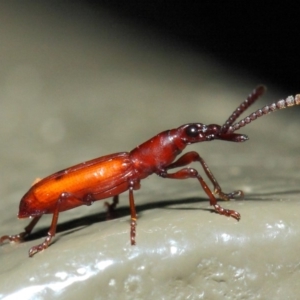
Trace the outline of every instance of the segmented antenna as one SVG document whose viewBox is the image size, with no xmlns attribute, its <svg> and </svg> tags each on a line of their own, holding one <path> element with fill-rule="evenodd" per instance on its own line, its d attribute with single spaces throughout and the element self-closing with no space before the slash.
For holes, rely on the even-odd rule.
<svg viewBox="0 0 300 300">
<path fill-rule="evenodd" d="M 223 133 L 227 132 L 229 128 L 244 111 L 249 107 L 261 96 L 265 93 L 266 89 L 266 87 L 262 85 L 258 86 L 248 95 L 248 96 L 236 109 L 230 116 L 227 120 L 222 126 L 221 131 Z"/>
<path fill-rule="evenodd" d="M 294 99 L 293 95 L 288 97 L 284 100 L 283 99 L 273 103 L 269 105 L 264 106 L 263 108 L 259 109 L 255 112 L 254 112 L 245 118 L 229 127 L 226 133 L 232 133 L 245 126 L 258 118 L 262 116 L 284 108 L 291 107 L 296 105 L 300 105 L 300 94 L 297 94 Z"/>
</svg>

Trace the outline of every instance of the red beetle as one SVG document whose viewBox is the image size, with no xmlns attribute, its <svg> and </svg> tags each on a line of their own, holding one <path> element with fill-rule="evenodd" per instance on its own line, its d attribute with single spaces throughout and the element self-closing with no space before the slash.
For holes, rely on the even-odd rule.
<svg viewBox="0 0 300 300">
<path fill-rule="evenodd" d="M 23 197 L 20 203 L 18 218 L 34 217 L 22 233 L 15 235 L 5 235 L 0 238 L 0 243 L 6 240 L 13 241 L 21 241 L 29 235 L 43 214 L 53 214 L 52 222 L 47 236 L 44 242 L 31 248 L 29 252 L 29 257 L 47 248 L 55 234 L 59 213 L 82 205 L 90 205 L 95 201 L 114 196 L 114 205 L 118 202 L 118 195 L 129 190 L 129 199 L 131 218 L 131 229 L 130 233 L 131 245 L 135 245 L 136 219 L 137 219 L 134 201 L 133 190 L 140 189 L 140 181 L 154 173 L 163 178 L 179 179 L 196 178 L 210 199 L 210 203 L 218 214 L 232 217 L 239 220 L 241 215 L 233 210 L 224 209 L 218 204 L 214 194 L 218 195 L 222 200 L 243 196 L 243 191 L 236 191 L 227 194 L 222 192 L 221 187 L 204 161 L 196 151 L 188 152 L 175 161 L 176 157 L 190 144 L 206 141 L 211 141 L 216 139 L 234 142 L 242 142 L 249 139 L 246 135 L 234 133 L 235 131 L 261 116 L 279 109 L 300 104 L 300 95 L 293 96 L 264 107 L 235 124 L 234 123 L 239 116 L 243 112 L 263 94 L 265 90 L 264 86 L 258 86 L 232 114 L 223 126 L 212 124 L 207 126 L 200 123 L 185 124 L 176 129 L 168 130 L 160 133 L 144 143 L 138 146 L 130 152 L 123 152 L 112 154 L 91 160 L 60 171 L 35 183 Z M 195 168 L 185 167 L 192 162 L 199 162 L 213 185 L 214 195 Z M 173 173 L 168 173 L 169 169 L 184 167 Z"/>
</svg>

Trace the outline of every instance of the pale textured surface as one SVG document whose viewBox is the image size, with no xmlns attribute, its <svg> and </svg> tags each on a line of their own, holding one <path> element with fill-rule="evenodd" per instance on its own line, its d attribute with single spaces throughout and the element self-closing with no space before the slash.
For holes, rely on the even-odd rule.
<svg viewBox="0 0 300 300">
<path fill-rule="evenodd" d="M 105 222 L 103 202 L 60 214 L 58 232 L 52 245 L 45 251 L 29 259 L 27 255 L 29 248 L 41 242 L 51 222 L 51 216 L 44 216 L 36 229 L 32 240 L 22 244 L 5 244 L 0 246 L 0 299 L 72 299 L 76 298 L 95 299 L 280 299 L 294 299 L 299 295 L 300 255 L 299 142 L 299 110 L 292 108 L 261 119 L 240 132 L 249 134 L 251 140 L 242 144 L 215 142 L 200 144 L 190 148 L 198 151 L 205 159 L 226 192 L 236 189 L 244 189 L 246 200 L 221 203 L 224 207 L 239 211 L 242 217 L 240 222 L 212 213 L 204 193 L 196 182 L 164 180 L 153 176 L 143 181 L 141 190 L 135 193 L 139 217 L 137 229 L 137 246 L 131 247 L 129 241 L 128 194 L 121 195 L 120 219 Z M 0 174 L 1 206 L 0 235 L 20 232 L 27 222 L 16 219 L 19 200 L 35 177 L 42 177 L 76 163 L 110 153 L 129 150 L 157 133 L 189 122 L 222 123 L 257 83 L 266 83 L 227 70 L 203 57 L 141 31 L 125 26 L 120 22 L 103 15 L 102 23 L 94 20 L 92 14 L 68 9 L 69 13 L 58 15 L 54 8 L 22 7 L 1 7 L 0 15 L 3 25 L 0 33 L 2 66 L 0 77 L 1 108 L 0 115 Z M 278 95 L 269 93 L 265 99 L 279 100 Z M 255 107 L 263 106 L 265 100 Z M 275 87 L 268 87 L 275 93 Z"/>
</svg>

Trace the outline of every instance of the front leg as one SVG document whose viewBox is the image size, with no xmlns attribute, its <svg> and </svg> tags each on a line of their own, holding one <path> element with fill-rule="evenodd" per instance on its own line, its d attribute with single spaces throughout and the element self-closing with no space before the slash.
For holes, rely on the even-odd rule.
<svg viewBox="0 0 300 300">
<path fill-rule="evenodd" d="M 229 216 L 230 216 L 238 220 L 240 219 L 240 214 L 234 210 L 230 210 L 222 208 L 218 203 L 217 205 L 217 201 L 215 197 L 203 179 L 198 173 L 196 169 L 192 168 L 184 168 L 174 173 L 167 173 L 167 171 L 162 171 L 162 172 L 157 175 L 159 175 L 164 178 L 176 179 L 180 179 L 197 178 L 206 194 L 207 194 L 210 200 L 210 205 L 214 206 L 216 212 L 222 215 Z"/>
<path fill-rule="evenodd" d="M 187 153 L 182 156 L 176 161 L 166 167 L 166 170 L 179 167 L 186 166 L 191 163 L 194 162 L 200 162 L 207 176 L 210 180 L 212 183 L 214 187 L 214 194 L 218 195 L 221 199 L 225 200 L 229 200 L 235 198 L 242 198 L 244 197 L 244 193 L 240 190 L 234 191 L 230 193 L 224 193 L 221 188 L 211 171 L 204 160 L 200 156 L 197 152 L 193 151 Z"/>
</svg>

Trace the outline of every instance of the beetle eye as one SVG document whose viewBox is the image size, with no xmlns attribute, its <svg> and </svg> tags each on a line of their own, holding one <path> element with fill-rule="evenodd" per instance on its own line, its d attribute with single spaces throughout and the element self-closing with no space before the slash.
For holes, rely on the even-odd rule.
<svg viewBox="0 0 300 300">
<path fill-rule="evenodd" d="M 198 135 L 198 127 L 195 125 L 191 125 L 187 127 L 186 130 L 186 134 L 191 137 L 197 137 Z"/>
</svg>

